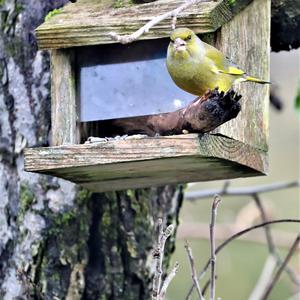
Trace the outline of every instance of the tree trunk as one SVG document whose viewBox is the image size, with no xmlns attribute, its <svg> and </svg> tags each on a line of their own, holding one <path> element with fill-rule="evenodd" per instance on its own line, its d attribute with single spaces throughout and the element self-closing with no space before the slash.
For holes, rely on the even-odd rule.
<svg viewBox="0 0 300 300">
<path fill-rule="evenodd" d="M 297 49 L 300 45 L 300 0 L 272 0 L 271 5 L 272 16 L 271 21 L 271 45 L 272 51 L 276 52 L 284 50 L 288 51 L 292 49 Z"/>
<path fill-rule="evenodd" d="M 48 1 L 24 0 L 0 0 L 0 134 L 0 299 L 149 299 L 152 273 L 151 262 L 151 251 L 155 243 L 154 224 L 158 217 L 162 217 L 165 223 L 178 223 L 178 215 L 182 199 L 182 189 L 170 186 L 140 190 L 132 190 L 102 194 L 93 194 L 76 186 L 69 182 L 47 176 L 27 173 L 23 171 L 23 148 L 39 145 L 47 145 L 50 128 L 49 59 L 48 52 L 38 52 L 33 31 L 42 21 L 47 12 L 63 4 L 64 0 Z M 174 238 L 172 238 L 166 250 L 166 266 L 174 247 Z"/>
</svg>

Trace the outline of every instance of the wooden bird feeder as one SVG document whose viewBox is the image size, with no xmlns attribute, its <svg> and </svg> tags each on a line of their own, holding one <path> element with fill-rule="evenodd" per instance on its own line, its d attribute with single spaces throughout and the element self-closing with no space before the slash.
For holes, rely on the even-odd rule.
<svg viewBox="0 0 300 300">
<path fill-rule="evenodd" d="M 50 147 L 30 148 L 25 149 L 25 170 L 57 176 L 74 182 L 94 191 L 105 191 L 153 186 L 176 183 L 222 179 L 263 175 L 267 173 L 269 87 L 250 83 L 243 84 L 240 90 L 242 109 L 238 117 L 224 124 L 209 134 L 188 134 L 121 139 L 89 144 L 83 143 L 88 136 L 99 136 L 107 120 L 123 119 L 173 111 L 188 104 L 195 98 L 177 88 L 168 75 L 165 65 L 166 52 L 170 30 L 170 19 L 166 19 L 155 26 L 138 41 L 125 45 L 115 43 L 107 33 L 131 34 L 154 17 L 179 6 L 184 0 L 159 0 L 151 3 L 137 4 L 119 1 L 78 0 L 77 2 L 68 4 L 37 28 L 36 33 L 40 49 L 49 49 L 51 54 L 52 100 L 52 134 Z M 177 27 L 188 27 L 221 50 L 249 74 L 262 78 L 269 78 L 270 0 L 220 0 L 200 3 L 189 8 L 178 15 Z"/>
</svg>

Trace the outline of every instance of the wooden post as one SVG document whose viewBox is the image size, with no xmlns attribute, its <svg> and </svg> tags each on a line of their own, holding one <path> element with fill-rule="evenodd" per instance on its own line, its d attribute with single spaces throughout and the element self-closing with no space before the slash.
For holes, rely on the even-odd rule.
<svg viewBox="0 0 300 300">
<path fill-rule="evenodd" d="M 77 124 L 78 119 L 77 115 L 76 94 L 74 62 L 75 58 L 74 51 L 71 49 L 64 49 L 60 50 L 51 50 L 51 102 L 52 105 L 51 110 L 52 134 L 51 145 L 55 146 L 67 144 L 75 144 L 79 142 L 79 132 Z"/>
<path fill-rule="evenodd" d="M 237 15 L 229 22 L 223 25 L 217 34 L 217 47 L 225 54 L 233 60 L 236 64 L 250 75 L 268 80 L 269 72 L 270 50 L 270 0 L 255 0 Z M 230 121 L 224 124 L 215 131 L 229 137 L 245 143 L 259 149 L 266 151 L 268 150 L 268 143 L 269 85 L 263 85 L 252 83 L 242 83 L 238 90 L 243 97 L 240 101 L 242 106 L 242 110 L 236 119 Z"/>
</svg>

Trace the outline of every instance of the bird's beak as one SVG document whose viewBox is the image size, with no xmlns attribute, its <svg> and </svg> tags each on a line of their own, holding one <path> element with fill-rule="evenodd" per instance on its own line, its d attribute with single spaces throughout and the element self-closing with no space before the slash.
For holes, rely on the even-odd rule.
<svg viewBox="0 0 300 300">
<path fill-rule="evenodd" d="M 186 42 L 180 38 L 176 38 L 174 42 L 174 47 L 175 51 L 185 51 L 186 49 Z"/>
</svg>

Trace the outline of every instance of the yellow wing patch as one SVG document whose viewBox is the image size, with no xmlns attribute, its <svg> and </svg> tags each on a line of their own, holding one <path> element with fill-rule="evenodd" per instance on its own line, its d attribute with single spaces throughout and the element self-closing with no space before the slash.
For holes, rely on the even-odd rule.
<svg viewBox="0 0 300 300">
<path fill-rule="evenodd" d="M 245 72 L 237 68 L 232 66 L 228 67 L 228 70 L 226 70 L 218 69 L 215 65 L 211 70 L 212 72 L 217 74 L 220 73 L 230 75 L 240 76 L 245 74 Z"/>
<path fill-rule="evenodd" d="M 219 74 L 220 73 L 231 75 L 241 75 L 245 74 L 245 72 L 235 67 L 231 66 L 230 67 L 229 65 L 228 70 L 218 70 Z"/>
</svg>

